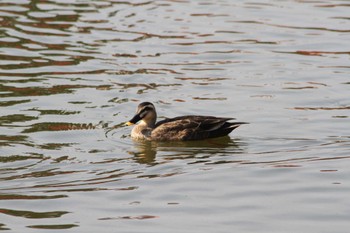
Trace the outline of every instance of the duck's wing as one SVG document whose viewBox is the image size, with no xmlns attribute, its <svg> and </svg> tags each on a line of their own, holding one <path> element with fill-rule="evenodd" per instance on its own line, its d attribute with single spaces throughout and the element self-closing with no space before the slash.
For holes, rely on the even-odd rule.
<svg viewBox="0 0 350 233">
<path fill-rule="evenodd" d="M 198 116 L 191 115 L 185 116 L 165 119 L 157 123 L 153 131 L 152 130 L 151 138 L 155 140 L 184 140 L 182 141 L 191 140 L 196 140 L 217 137 L 228 135 L 232 131 L 245 122 L 227 122 L 235 118 L 224 118 L 209 116 Z"/>
</svg>

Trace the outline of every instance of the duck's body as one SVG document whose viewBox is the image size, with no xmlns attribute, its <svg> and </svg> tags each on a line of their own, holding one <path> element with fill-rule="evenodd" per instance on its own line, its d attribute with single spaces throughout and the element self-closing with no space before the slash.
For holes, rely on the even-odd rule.
<svg viewBox="0 0 350 233">
<path fill-rule="evenodd" d="M 144 102 L 139 105 L 136 114 L 127 124 L 130 125 L 134 124 L 140 121 L 133 129 L 130 136 L 135 139 L 142 139 L 158 141 L 180 141 L 197 140 L 218 137 L 225 136 L 241 125 L 242 124 L 247 124 L 243 122 L 227 122 L 235 118 L 224 118 L 209 116 L 203 116 L 191 115 L 165 119 L 156 123 L 156 119 L 157 117 L 154 105 L 149 102 Z"/>
</svg>

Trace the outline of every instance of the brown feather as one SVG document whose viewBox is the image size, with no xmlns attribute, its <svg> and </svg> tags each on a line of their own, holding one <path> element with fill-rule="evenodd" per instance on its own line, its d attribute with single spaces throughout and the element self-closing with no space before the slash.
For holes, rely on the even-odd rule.
<svg viewBox="0 0 350 233">
<path fill-rule="evenodd" d="M 191 115 L 189 116 L 184 116 L 167 119 L 161 121 L 157 123 L 151 134 L 151 138 L 155 140 L 180 140 L 184 141 L 191 140 L 196 140 L 224 136 L 228 135 L 232 131 L 240 125 L 245 123 L 236 123 L 226 122 L 235 118 L 223 118 L 208 116 L 195 116 Z"/>
</svg>

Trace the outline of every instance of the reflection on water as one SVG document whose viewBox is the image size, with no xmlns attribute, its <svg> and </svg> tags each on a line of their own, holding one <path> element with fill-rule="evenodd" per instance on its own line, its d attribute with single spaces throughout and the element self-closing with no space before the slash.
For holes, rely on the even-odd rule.
<svg viewBox="0 0 350 233">
<path fill-rule="evenodd" d="M 162 159 L 166 161 L 174 159 L 193 159 L 200 158 L 203 160 L 200 162 L 204 162 L 206 158 L 210 161 L 210 157 L 217 154 L 220 154 L 220 156 L 231 156 L 236 153 L 243 153 L 242 149 L 239 149 L 239 143 L 236 142 L 229 137 L 220 137 L 222 138 L 204 140 L 200 141 L 170 142 L 137 141 L 134 142 L 134 146 L 133 151 L 127 152 L 134 155 L 135 159 L 138 163 L 143 163 L 151 165 L 156 165 L 156 159 L 157 153 L 161 153 Z"/>
<path fill-rule="evenodd" d="M 284 232 L 287 225 L 292 232 L 348 232 L 349 192 L 349 102 L 349 5 L 342 1 L 212 1 L 79 1 L 75 0 L 55 1 L 20 0 L 0 2 L 0 22 L 2 33 L 0 39 L 0 183 L 0 229 L 16 232 L 58 231 L 91 232 L 111 231 L 134 232 L 194 231 L 213 232 Z M 235 131 L 228 137 L 192 142 L 135 142 L 130 139 L 130 128 L 123 126 L 133 113 L 135 104 L 145 101 L 155 102 L 160 118 L 194 114 L 234 117 L 250 124 Z"/>
</svg>

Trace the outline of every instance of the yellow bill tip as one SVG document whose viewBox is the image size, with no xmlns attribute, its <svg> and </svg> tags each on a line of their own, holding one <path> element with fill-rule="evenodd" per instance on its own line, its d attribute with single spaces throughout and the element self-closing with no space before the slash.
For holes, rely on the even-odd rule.
<svg viewBox="0 0 350 233">
<path fill-rule="evenodd" d="M 126 122 L 125 125 L 129 126 L 134 125 L 134 123 L 128 122 Z"/>
</svg>

